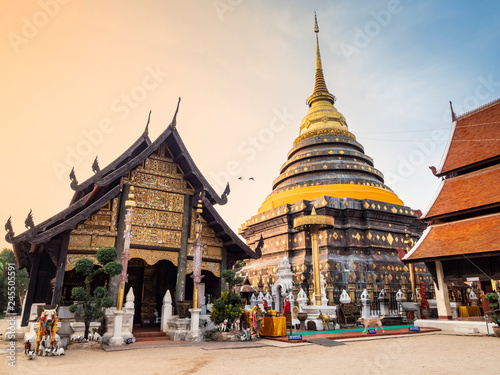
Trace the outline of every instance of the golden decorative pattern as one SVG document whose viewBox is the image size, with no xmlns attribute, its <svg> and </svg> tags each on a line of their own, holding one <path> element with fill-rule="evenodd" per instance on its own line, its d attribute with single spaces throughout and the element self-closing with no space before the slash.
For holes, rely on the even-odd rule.
<svg viewBox="0 0 500 375">
<path fill-rule="evenodd" d="M 68 248 L 81 247 L 87 247 L 91 246 L 91 242 L 92 236 L 90 235 L 75 235 L 71 234 L 70 237 Z"/>
<path fill-rule="evenodd" d="M 146 159 L 144 163 L 144 168 L 150 171 L 163 174 L 177 174 L 177 170 L 176 166 L 172 161 L 172 159 L 158 156 L 159 155 L 152 155 Z"/>
<path fill-rule="evenodd" d="M 203 254 L 202 257 L 204 258 L 221 260 L 222 258 L 222 250 L 220 247 L 208 246 L 203 250 Z M 192 249 L 192 245 L 191 243 L 188 247 L 187 253 L 188 257 L 193 255 Z"/>
<path fill-rule="evenodd" d="M 344 135 L 353 139 L 356 140 L 356 138 L 353 134 L 346 130 L 340 129 L 334 129 L 331 128 L 327 129 L 321 129 L 313 131 L 309 131 L 296 138 L 293 145 L 295 146 L 297 143 L 304 139 L 315 136 L 320 135 L 333 134 Z M 326 142 L 327 140 L 325 137 L 324 141 Z"/>
<path fill-rule="evenodd" d="M 115 237 L 101 236 L 96 236 L 95 240 L 95 244 L 97 248 L 106 247 L 114 247 L 115 245 Z"/>
<path fill-rule="evenodd" d="M 152 265 L 156 264 L 159 260 L 167 260 L 171 262 L 176 266 L 178 265 L 178 253 L 169 251 L 160 251 L 140 249 L 130 248 L 130 259 L 135 258 L 139 258 L 144 260 L 147 264 Z"/>
<path fill-rule="evenodd" d="M 138 169 L 137 171 L 133 172 L 134 181 L 134 185 L 169 191 L 176 191 L 183 192 L 187 190 L 187 185 L 186 181 L 180 178 L 173 178 L 143 173 Z"/>
<path fill-rule="evenodd" d="M 132 236 L 131 243 L 137 244 L 155 246 L 169 247 L 180 248 L 181 231 L 175 231 L 157 228 L 144 227 L 132 226 Z"/>
<path fill-rule="evenodd" d="M 156 190 L 137 187 L 135 191 L 137 206 L 140 207 L 147 208 L 160 209 L 177 212 L 183 212 L 184 199 L 184 195 L 180 194 L 172 193 Z"/>
<path fill-rule="evenodd" d="M 387 241 L 388 241 L 391 246 L 392 244 L 394 239 L 393 238 L 390 232 L 387 237 Z"/>
<path fill-rule="evenodd" d="M 134 211 L 134 223 L 138 226 L 144 226 L 164 228 L 171 229 L 175 229 L 182 230 L 182 214 L 180 213 L 148 209 L 137 207 Z"/>
</svg>

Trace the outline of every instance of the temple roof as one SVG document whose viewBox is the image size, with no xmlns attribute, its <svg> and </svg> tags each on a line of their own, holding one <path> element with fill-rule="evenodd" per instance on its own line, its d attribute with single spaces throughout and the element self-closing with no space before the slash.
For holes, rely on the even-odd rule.
<svg viewBox="0 0 500 375">
<path fill-rule="evenodd" d="M 439 177 L 445 175 L 472 167 L 477 164 L 493 160 L 500 160 L 500 98 L 494 101 L 458 117 L 454 123 L 448 144 L 442 159 L 441 164 L 436 173 Z"/>
<path fill-rule="evenodd" d="M 228 252 L 228 263 L 231 263 L 235 260 L 243 258 L 251 258 L 258 259 L 261 255 L 261 250 L 263 243 L 257 245 L 253 250 L 248 246 L 244 242 L 241 238 L 234 233 L 220 216 L 213 205 L 206 199 L 202 202 L 204 207 L 202 215 L 208 225 L 215 233 L 215 235 L 223 241 L 223 246 L 227 248 Z"/>
<path fill-rule="evenodd" d="M 260 246 L 253 251 L 233 232 L 216 211 L 213 204 L 226 204 L 229 191 L 229 184 L 220 197 L 206 180 L 197 167 L 186 148 L 175 126 L 178 107 L 171 123 L 154 142 L 149 141 L 146 130 L 141 137 L 119 157 L 108 166 L 80 185 L 73 178 L 72 187 L 76 190 L 71 205 L 52 217 L 37 225 L 33 225 L 26 231 L 15 237 L 12 230 L 8 230 L 6 240 L 12 244 L 20 267 L 26 266 L 27 259 L 24 253 L 37 244 L 43 243 L 60 234 L 74 228 L 104 206 L 106 202 L 117 196 L 121 191 L 124 177 L 133 169 L 139 166 L 165 142 L 173 157 L 173 161 L 179 165 L 184 174 L 184 179 L 188 181 L 196 192 L 205 191 L 204 205 L 205 209 L 202 215 L 218 237 L 222 239 L 228 250 L 230 258 L 239 259 L 246 257 L 256 258 L 260 256 Z M 11 226 L 9 218 L 6 229 Z"/>
<path fill-rule="evenodd" d="M 310 108 L 300 124 L 300 132 L 294 143 L 293 147 L 288 154 L 288 159 L 281 168 L 280 175 L 273 181 L 273 190 L 259 209 L 259 214 L 284 204 L 292 204 L 303 199 L 313 199 L 323 196 L 341 198 L 370 199 L 387 203 L 403 205 L 403 203 L 391 189 L 384 184 L 384 175 L 374 167 L 372 159 L 364 154 L 364 148 L 349 131 L 345 118 L 335 107 L 335 96 L 328 91 L 324 77 L 319 46 L 318 34 L 319 30 L 315 15 L 316 51 L 316 60 L 315 81 L 312 95 L 306 100 Z"/>
<path fill-rule="evenodd" d="M 443 180 L 439 189 L 428 211 L 424 214 L 422 218 L 429 219 L 457 213 L 476 208 L 483 209 L 495 205 L 500 206 L 500 168 L 497 166 L 492 166 L 487 168 L 456 177 Z"/>
<path fill-rule="evenodd" d="M 76 191 L 72 199 L 72 203 L 78 200 L 82 196 L 90 192 L 94 187 L 94 185 L 104 177 L 108 175 L 121 166 L 129 160 L 137 156 L 141 152 L 148 148 L 151 144 L 151 140 L 149 138 L 148 133 L 149 117 L 145 130 L 137 140 L 124 152 L 117 158 L 103 169 L 95 171 L 95 174 L 82 183 L 78 184 L 73 168 L 72 172 L 70 176 L 71 180 L 71 188 Z M 97 157 L 94 163 L 94 166 L 97 162 Z"/>
<path fill-rule="evenodd" d="M 464 256 L 475 255 L 484 255 L 496 252 L 500 252 L 500 242 L 498 239 L 498 233 L 500 233 L 500 213 L 496 213 L 490 215 L 455 221 L 450 223 L 438 224 L 433 225 L 427 228 L 418 242 L 412 249 L 402 260 L 410 262 L 432 261 L 455 257 L 463 258 Z"/>
<path fill-rule="evenodd" d="M 82 190 L 91 184 L 95 186 L 108 186 L 110 183 L 118 181 L 121 177 L 125 177 L 129 171 L 138 166 L 148 157 L 157 150 L 162 143 L 168 141 L 174 155 L 174 161 L 180 165 L 185 174 L 185 179 L 189 181 L 196 190 L 205 190 L 211 203 L 223 205 L 227 202 L 227 196 L 229 193 L 229 184 L 221 196 L 218 195 L 201 173 L 194 162 L 186 148 L 176 129 L 176 118 L 180 101 L 179 97 L 179 102 L 171 124 L 166 128 L 154 142 L 149 141 L 147 146 L 138 153 L 138 147 L 134 148 L 138 141 L 126 151 L 109 166 L 105 168 L 93 177 L 82 184 Z M 82 193 L 77 191 L 73 200 L 79 199 Z M 135 151 L 137 155 L 130 157 L 133 154 L 131 150 Z M 143 133 L 147 136 L 147 132 Z"/>
<path fill-rule="evenodd" d="M 492 253 L 497 256 L 500 249 L 500 242 L 497 237 L 500 232 L 500 143 L 500 99 L 456 118 L 453 114 L 454 123 L 449 143 L 442 159 L 441 166 L 435 175 L 445 177 L 424 216 L 433 223 L 424 233 L 420 240 L 403 259 L 410 262 L 456 258 L 467 256 L 488 256 Z"/>
</svg>

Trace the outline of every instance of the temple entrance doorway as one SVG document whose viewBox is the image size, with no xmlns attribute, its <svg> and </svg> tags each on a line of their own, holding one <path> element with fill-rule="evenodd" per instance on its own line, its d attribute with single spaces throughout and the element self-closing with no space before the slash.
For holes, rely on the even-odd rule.
<svg viewBox="0 0 500 375">
<path fill-rule="evenodd" d="M 220 279 L 211 272 L 206 270 L 202 270 L 202 275 L 204 275 L 201 282 L 205 284 L 205 294 L 204 292 L 205 300 L 205 304 L 212 303 L 220 296 Z M 192 301 L 193 293 L 193 283 L 192 272 L 186 276 L 186 301 Z"/>
<path fill-rule="evenodd" d="M 132 287 L 135 298 L 134 305 L 135 303 L 134 324 L 141 324 L 142 295 L 142 288 L 145 263 L 142 259 L 134 258 L 129 261 L 128 266 L 128 277 L 127 290 Z"/>
<path fill-rule="evenodd" d="M 171 262 L 167 260 L 161 260 L 153 265 L 148 264 L 142 259 L 138 258 L 134 258 L 129 261 L 128 270 L 129 277 L 128 282 L 128 287 L 132 287 L 135 295 L 135 305 L 134 324 L 139 324 L 142 326 L 160 325 L 157 317 L 161 317 L 163 298 L 167 290 L 171 291 L 173 301 L 175 298 L 175 290 L 177 271 L 177 267 Z"/>
</svg>

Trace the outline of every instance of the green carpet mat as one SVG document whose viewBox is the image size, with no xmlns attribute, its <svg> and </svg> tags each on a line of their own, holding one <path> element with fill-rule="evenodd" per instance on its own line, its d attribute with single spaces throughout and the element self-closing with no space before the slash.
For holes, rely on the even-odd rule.
<svg viewBox="0 0 500 375">
<path fill-rule="evenodd" d="M 341 329 L 337 330 L 321 331 L 294 331 L 293 335 L 297 334 L 298 335 L 313 335 L 322 334 L 341 333 L 356 332 L 360 332 L 364 331 L 364 328 L 353 328 L 351 329 Z M 413 327 L 413 324 L 409 325 L 405 325 L 389 326 L 384 326 L 384 330 L 399 329 L 406 329 L 410 327 Z M 379 327 L 376 332 L 381 331 Z"/>
</svg>

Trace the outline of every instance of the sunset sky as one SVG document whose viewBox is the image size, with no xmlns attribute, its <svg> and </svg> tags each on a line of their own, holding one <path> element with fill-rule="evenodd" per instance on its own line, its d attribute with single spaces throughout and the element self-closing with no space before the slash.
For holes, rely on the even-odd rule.
<svg viewBox="0 0 500 375">
<path fill-rule="evenodd" d="M 91 165 L 97 154 L 101 169 L 118 156 L 141 135 L 151 109 L 150 137 L 153 141 L 171 121 L 178 97 L 182 97 L 177 128 L 197 166 L 217 191 L 222 192 L 227 177 L 232 185 L 228 205 L 217 209 L 234 230 L 258 211 L 299 131 L 300 122 L 307 112 L 306 98 L 313 92 L 315 59 L 314 10 L 318 16 L 323 67 L 328 90 L 337 97 L 336 107 L 345 117 L 350 130 L 365 147 L 365 153 L 374 159 L 376 168 L 386 175 L 386 183 L 410 207 L 424 211 L 439 183 L 427 166 L 438 166 L 451 128 L 450 99 L 458 115 L 500 97 L 500 3 L 496 1 L 363 1 L 161 0 L 137 1 L 127 0 L 1 0 L 0 5 L 0 94 L 2 182 L 0 186 L 0 221 L 2 226 L 11 214 L 16 235 L 24 231 L 24 219 L 31 208 L 37 224 L 65 208 L 73 196 L 68 175 L 73 165 L 80 183 L 92 174 Z M 9 245 L 2 238 L 2 247 Z"/>
</svg>

